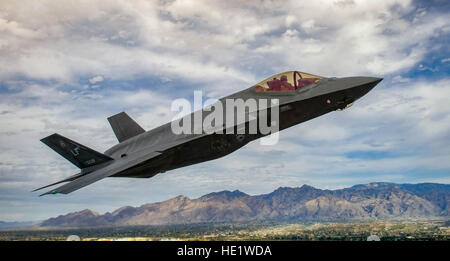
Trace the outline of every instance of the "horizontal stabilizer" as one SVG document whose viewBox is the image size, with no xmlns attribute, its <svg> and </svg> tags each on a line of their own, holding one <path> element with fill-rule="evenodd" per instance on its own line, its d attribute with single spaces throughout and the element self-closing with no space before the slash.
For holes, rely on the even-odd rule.
<svg viewBox="0 0 450 261">
<path fill-rule="evenodd" d="M 40 140 L 44 143 L 62 156 L 81 169 L 89 167 L 113 160 L 113 159 L 105 155 L 87 147 L 69 139 L 56 133 L 42 139 Z"/>
<path fill-rule="evenodd" d="M 130 117 L 124 112 L 122 112 L 108 118 L 108 120 L 119 142 L 119 143 L 145 132 L 145 130 L 140 126 Z"/>
<path fill-rule="evenodd" d="M 72 181 L 79 177 L 83 175 L 83 173 L 80 173 L 73 175 L 67 178 L 51 184 L 38 188 L 32 191 L 33 192 L 46 188 L 52 186 L 65 182 Z"/>
<path fill-rule="evenodd" d="M 108 176 L 113 174 L 114 173 L 110 172 L 105 168 L 104 168 L 82 176 L 74 180 L 55 189 L 47 192 L 40 195 L 41 196 L 49 194 L 56 194 L 60 193 L 63 194 L 67 194 L 78 189 L 93 183 Z"/>
<path fill-rule="evenodd" d="M 134 158 L 126 163 L 119 166 L 114 166 L 117 165 L 113 163 L 104 167 L 76 178 L 70 182 L 47 192 L 39 196 L 50 194 L 67 194 L 86 186 L 102 179 L 108 177 L 125 170 L 137 164 L 151 159 L 159 156 L 163 153 L 157 152 L 151 152 L 153 153 L 146 154 L 140 157 Z"/>
</svg>

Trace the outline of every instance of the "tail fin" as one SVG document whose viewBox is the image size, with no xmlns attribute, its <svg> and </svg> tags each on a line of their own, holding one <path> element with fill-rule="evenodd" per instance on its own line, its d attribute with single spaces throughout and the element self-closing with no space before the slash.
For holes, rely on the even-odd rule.
<svg viewBox="0 0 450 261">
<path fill-rule="evenodd" d="M 140 126 L 131 118 L 124 112 L 122 112 L 108 118 L 108 120 L 119 142 L 119 143 L 124 141 L 135 136 L 145 132 L 145 130 Z"/>
<path fill-rule="evenodd" d="M 40 140 L 44 143 L 62 156 L 81 169 L 89 167 L 109 161 L 113 159 L 103 154 L 89 148 L 56 133 Z"/>
</svg>

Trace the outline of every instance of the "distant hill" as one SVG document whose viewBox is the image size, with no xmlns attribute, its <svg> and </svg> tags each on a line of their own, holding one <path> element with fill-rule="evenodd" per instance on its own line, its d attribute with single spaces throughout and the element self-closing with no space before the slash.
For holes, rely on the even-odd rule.
<svg viewBox="0 0 450 261">
<path fill-rule="evenodd" d="M 281 187 L 269 194 L 251 196 L 237 190 L 232 192 L 228 191 L 214 192 L 196 199 L 180 196 L 162 202 L 146 204 L 139 207 L 126 206 L 102 215 L 90 210 L 85 210 L 48 219 L 41 223 L 41 227 L 80 227 L 103 226 L 148 225 L 177 224 L 184 224 L 206 222 L 237 222 L 260 221 L 304 222 L 313 221 L 348 221 L 378 219 L 404 219 L 415 218 L 422 219 L 439 217 L 443 218 L 450 217 L 450 185 L 429 183 L 417 184 L 371 183 L 338 190 L 322 190 L 306 185 L 297 188 Z"/>
<path fill-rule="evenodd" d="M 39 222 L 10 222 L 0 221 L 0 229 L 7 229 L 24 228 L 29 228 L 38 225 Z"/>
</svg>

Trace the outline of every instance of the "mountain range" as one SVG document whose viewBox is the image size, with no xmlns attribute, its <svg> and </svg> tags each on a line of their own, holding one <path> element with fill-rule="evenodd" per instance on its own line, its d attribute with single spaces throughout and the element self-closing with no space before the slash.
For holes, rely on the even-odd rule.
<svg viewBox="0 0 450 261">
<path fill-rule="evenodd" d="M 179 196 L 162 202 L 146 204 L 139 207 L 126 206 L 102 215 L 88 209 L 48 219 L 40 223 L 40 227 L 76 227 L 148 225 L 187 224 L 209 222 L 249 222 L 260 221 L 293 222 L 338 221 L 372 220 L 450 218 L 450 184 L 427 183 L 417 184 L 399 184 L 378 182 L 335 190 L 324 190 L 305 185 L 295 188 L 281 187 L 268 194 L 251 196 L 238 190 L 216 192 L 208 194 L 196 199 L 191 199 L 185 196 Z"/>
</svg>

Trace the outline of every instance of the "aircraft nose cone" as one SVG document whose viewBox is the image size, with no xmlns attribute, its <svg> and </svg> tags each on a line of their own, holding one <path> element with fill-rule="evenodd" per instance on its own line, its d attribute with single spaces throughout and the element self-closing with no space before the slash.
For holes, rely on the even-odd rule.
<svg viewBox="0 0 450 261">
<path fill-rule="evenodd" d="M 383 80 L 383 78 L 373 77 L 352 77 L 350 78 L 354 85 L 369 85 L 369 84 L 373 86 L 377 85 L 377 84 Z"/>
<path fill-rule="evenodd" d="M 383 80 L 383 78 L 373 77 L 363 77 L 364 79 L 364 83 L 360 85 L 364 88 L 369 88 L 369 90 L 370 90 L 376 86 L 377 84 Z"/>
<path fill-rule="evenodd" d="M 356 77 L 347 77 L 338 79 L 335 84 L 335 85 L 340 87 L 338 88 L 352 88 L 360 86 L 369 86 L 373 87 L 383 80 L 383 78 L 373 77 L 360 76 Z"/>
<path fill-rule="evenodd" d="M 355 84 L 352 86 L 356 86 L 356 88 L 353 88 L 354 95 L 356 99 L 358 99 L 366 94 L 371 90 L 380 82 L 384 79 L 383 78 L 373 77 L 355 77 L 353 83 Z"/>
<path fill-rule="evenodd" d="M 381 81 L 384 79 L 376 77 L 356 76 L 358 77 L 349 77 L 341 78 L 331 82 L 331 87 L 332 85 L 333 92 L 345 90 L 345 95 L 351 97 L 356 100 L 368 93 L 371 90 Z"/>
<path fill-rule="evenodd" d="M 370 83 L 374 84 L 375 85 L 382 81 L 383 79 L 384 78 L 372 77 L 363 77 L 366 78 L 367 82 Z"/>
</svg>

